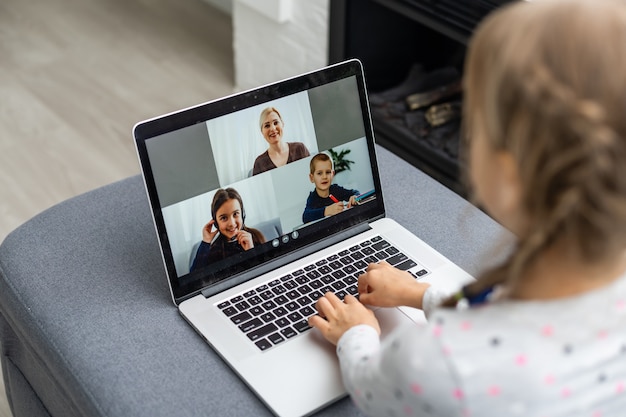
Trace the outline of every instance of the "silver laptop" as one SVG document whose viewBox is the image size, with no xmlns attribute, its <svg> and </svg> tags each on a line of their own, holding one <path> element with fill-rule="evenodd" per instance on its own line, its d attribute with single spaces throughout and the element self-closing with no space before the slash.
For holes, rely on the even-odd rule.
<svg viewBox="0 0 626 417">
<path fill-rule="evenodd" d="M 356 293 L 356 280 L 369 263 L 384 260 L 421 279 L 452 290 L 472 278 L 393 220 L 386 218 L 363 70 L 360 61 L 351 60 L 285 80 L 138 123 L 133 132 L 173 300 L 182 315 L 277 416 L 306 416 L 345 396 L 334 347 L 307 325 L 307 318 L 315 313 L 315 301 L 328 290 L 342 297 Z M 408 308 L 376 309 L 384 336 L 404 322 L 424 320 L 422 312 Z M 291 152 L 287 164 L 275 163 L 266 151 L 276 137 L 276 124 Z M 318 181 L 310 169 L 318 170 L 335 171 Z M 268 106 L 270 117 L 262 117 Z M 274 134 L 263 135 L 263 127 Z"/>
</svg>

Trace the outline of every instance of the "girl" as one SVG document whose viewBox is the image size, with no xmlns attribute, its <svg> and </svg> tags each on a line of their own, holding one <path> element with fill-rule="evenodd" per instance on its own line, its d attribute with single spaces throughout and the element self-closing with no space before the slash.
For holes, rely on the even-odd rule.
<svg viewBox="0 0 626 417">
<path fill-rule="evenodd" d="M 234 188 L 227 188 L 218 190 L 214 196 L 211 207 L 212 219 L 203 227 L 202 234 L 203 238 L 198 249 L 193 263 L 190 269 L 192 271 L 228 257 L 251 249 L 260 244 L 265 243 L 266 239 L 259 230 L 245 226 L 245 213 L 241 196 Z"/>
<path fill-rule="evenodd" d="M 345 384 L 356 404 L 370 415 L 505 416 L 622 416 L 626 405 L 626 175 L 621 171 L 626 165 L 626 78 L 622 72 L 626 65 L 626 3 L 622 0 L 545 0 L 537 2 L 516 2 L 493 13 L 478 28 L 470 44 L 465 71 L 465 120 L 469 142 L 469 177 L 477 201 L 497 220 L 516 234 L 517 240 L 514 250 L 502 264 L 486 271 L 478 280 L 446 300 L 434 289 L 385 264 L 372 264 L 358 282 L 360 302 L 348 295 L 344 303 L 329 292 L 316 303 L 320 315 L 311 317 L 310 324 L 336 345 Z M 363 304 L 378 306 L 407 305 L 425 309 L 429 323 L 397 331 L 381 347 L 377 319 Z M 470 308 L 452 308 L 464 297 Z"/>
</svg>

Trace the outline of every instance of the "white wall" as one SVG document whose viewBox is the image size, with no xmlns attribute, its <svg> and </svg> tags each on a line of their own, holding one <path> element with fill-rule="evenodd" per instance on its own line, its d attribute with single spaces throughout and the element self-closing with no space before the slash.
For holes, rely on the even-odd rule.
<svg viewBox="0 0 626 417">
<path fill-rule="evenodd" d="M 325 66 L 328 62 L 328 34 L 329 0 L 233 0 L 233 34 L 235 65 L 235 85 L 237 90 L 245 90 Z"/>
<path fill-rule="evenodd" d="M 220 10 L 229 15 L 232 15 L 233 1 L 234 0 L 203 0 L 203 1 Z"/>
</svg>

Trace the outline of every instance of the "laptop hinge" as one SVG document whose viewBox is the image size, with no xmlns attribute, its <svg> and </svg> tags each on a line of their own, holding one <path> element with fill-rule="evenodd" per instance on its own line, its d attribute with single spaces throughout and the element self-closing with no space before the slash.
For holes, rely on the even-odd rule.
<svg viewBox="0 0 626 417">
<path fill-rule="evenodd" d="M 285 255 L 254 268 L 254 271 L 248 271 L 232 277 L 201 290 L 202 295 L 206 298 L 259 276 L 326 248 L 334 244 L 339 243 L 347 239 L 370 230 L 371 228 L 368 223 L 364 223 L 345 230 L 303 248 L 293 253 Z"/>
</svg>

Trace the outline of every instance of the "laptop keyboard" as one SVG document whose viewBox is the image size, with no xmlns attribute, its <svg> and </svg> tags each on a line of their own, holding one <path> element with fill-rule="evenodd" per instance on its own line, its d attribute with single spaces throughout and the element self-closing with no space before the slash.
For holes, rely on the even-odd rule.
<svg viewBox="0 0 626 417">
<path fill-rule="evenodd" d="M 216 306 L 261 350 L 264 351 L 310 329 L 307 319 L 316 313 L 315 302 L 328 291 L 333 292 L 342 300 L 348 293 L 357 297 L 357 288 L 358 276 L 362 274 L 370 263 L 375 263 L 383 260 L 400 269 L 407 270 L 416 267 L 417 263 L 378 235 L 359 244 L 320 260 L 220 303 Z M 428 274 L 427 269 L 421 268 L 413 275 L 418 278 Z"/>
</svg>

